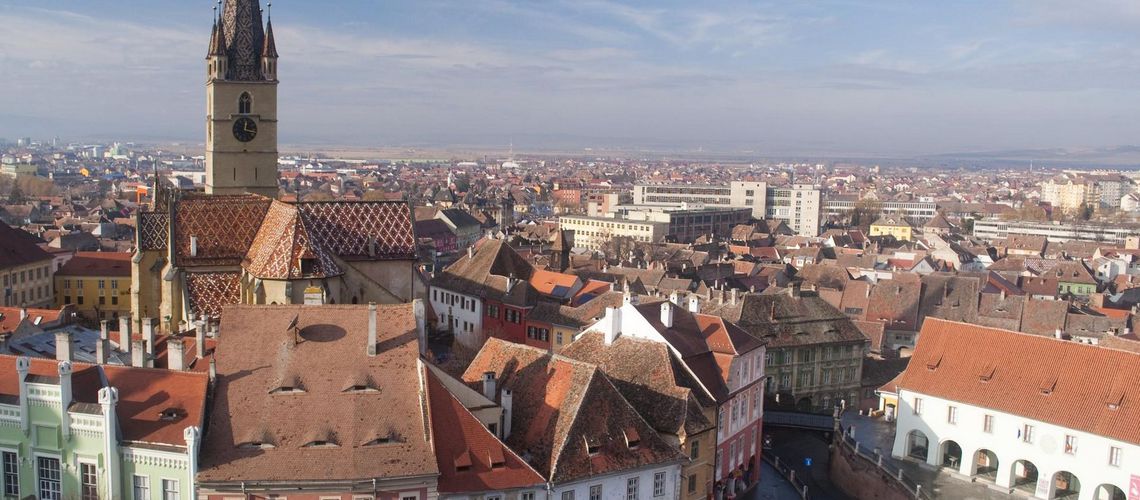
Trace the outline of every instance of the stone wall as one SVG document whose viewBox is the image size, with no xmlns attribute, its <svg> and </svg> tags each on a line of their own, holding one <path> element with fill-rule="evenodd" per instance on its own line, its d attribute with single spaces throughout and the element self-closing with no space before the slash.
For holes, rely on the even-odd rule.
<svg viewBox="0 0 1140 500">
<path fill-rule="evenodd" d="M 870 460 L 858 454 L 848 445 L 839 439 L 832 448 L 829 472 L 831 481 L 852 498 L 888 500 L 912 500 L 916 496 L 896 478 Z"/>
</svg>

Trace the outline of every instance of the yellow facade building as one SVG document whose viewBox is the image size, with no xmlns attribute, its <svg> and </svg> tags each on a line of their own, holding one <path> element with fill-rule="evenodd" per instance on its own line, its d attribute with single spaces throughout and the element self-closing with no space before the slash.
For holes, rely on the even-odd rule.
<svg viewBox="0 0 1140 500">
<path fill-rule="evenodd" d="M 131 309 L 131 252 L 77 252 L 75 256 L 57 271 L 54 278 L 55 283 L 55 306 L 60 307 L 70 304 L 74 305 L 76 311 L 89 320 L 117 319 L 121 314 L 128 314 Z"/>
<path fill-rule="evenodd" d="M 891 236 L 900 241 L 912 241 L 914 237 L 913 231 L 913 227 L 905 218 L 900 216 L 891 215 L 881 217 L 870 225 L 870 236 Z"/>
</svg>

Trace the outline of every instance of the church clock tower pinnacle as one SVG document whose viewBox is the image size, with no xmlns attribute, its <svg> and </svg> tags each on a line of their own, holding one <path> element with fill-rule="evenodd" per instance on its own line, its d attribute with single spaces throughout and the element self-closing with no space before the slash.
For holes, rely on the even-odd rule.
<svg viewBox="0 0 1140 500">
<path fill-rule="evenodd" d="M 207 86 L 206 192 L 214 194 L 237 194 L 249 192 L 274 197 L 278 194 L 277 151 L 277 54 L 270 15 L 263 27 L 259 0 L 223 0 L 221 13 L 215 17 L 207 59 Z"/>
</svg>

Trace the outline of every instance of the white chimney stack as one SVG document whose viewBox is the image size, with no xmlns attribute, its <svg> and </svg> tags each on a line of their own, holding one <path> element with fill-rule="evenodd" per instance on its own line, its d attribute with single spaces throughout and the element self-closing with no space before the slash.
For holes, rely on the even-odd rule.
<svg viewBox="0 0 1140 500">
<path fill-rule="evenodd" d="M 1058 339 L 1063 339 L 1063 331 L 1060 329 L 1055 329 L 1055 338 Z"/>
<path fill-rule="evenodd" d="M 206 337 L 205 324 L 203 320 L 199 319 L 195 324 L 196 357 L 200 359 L 205 357 L 205 341 Z"/>
<path fill-rule="evenodd" d="M 95 357 L 96 359 L 96 364 L 107 364 L 111 350 L 109 338 L 104 337 L 97 340 Z"/>
<path fill-rule="evenodd" d="M 377 307 L 375 302 L 370 302 L 368 305 L 368 321 L 367 356 L 377 356 Z"/>
<path fill-rule="evenodd" d="M 64 330 L 55 332 L 55 348 L 57 361 L 66 362 L 73 361 L 71 334 L 69 331 Z"/>
<path fill-rule="evenodd" d="M 59 363 L 57 368 L 60 382 L 61 403 L 62 411 L 61 427 L 62 433 L 65 439 L 70 439 L 71 435 L 69 409 L 72 399 L 72 366 L 70 361 L 64 360 Z"/>
<path fill-rule="evenodd" d="M 662 325 L 666 328 L 672 328 L 674 321 L 673 306 L 672 302 L 662 302 L 660 309 L 660 318 Z"/>
<path fill-rule="evenodd" d="M 120 316 L 119 335 L 119 349 L 130 355 L 132 347 L 131 340 L 132 340 L 131 331 L 131 317 L 128 313 L 127 315 Z"/>
<path fill-rule="evenodd" d="M 417 328 L 417 336 L 419 344 L 419 352 L 421 356 L 426 356 L 428 348 L 428 342 L 426 332 L 426 314 L 423 299 L 418 298 L 413 300 L 413 312 L 415 317 Z"/>
<path fill-rule="evenodd" d="M 622 311 L 620 308 L 606 308 L 603 323 L 605 328 L 604 333 L 604 341 L 605 345 L 612 345 L 615 340 L 620 336 L 622 323 L 621 319 Z"/>
<path fill-rule="evenodd" d="M 494 401 L 496 393 L 496 376 L 495 372 L 489 372 L 484 372 L 482 379 L 482 393 L 488 400 Z"/>
<path fill-rule="evenodd" d="M 142 335 L 145 346 L 145 351 L 149 358 L 153 359 L 155 348 L 154 344 L 155 340 L 154 328 L 153 323 L 151 318 L 144 318 L 142 320 Z"/>
<path fill-rule="evenodd" d="M 30 427 L 30 407 L 28 397 L 28 390 L 27 379 L 30 369 L 30 359 L 25 356 L 21 356 L 16 361 L 16 368 L 18 373 L 19 393 L 21 409 L 21 428 L 26 434 Z"/>
<path fill-rule="evenodd" d="M 688 308 L 689 312 L 694 313 L 700 313 L 700 304 L 698 296 L 692 293 L 688 298 Z"/>
<path fill-rule="evenodd" d="M 27 308 L 24 306 L 22 306 L 19 312 L 21 322 L 22 321 L 26 319 L 28 315 Z"/>
<path fill-rule="evenodd" d="M 675 305 L 680 305 L 680 297 L 678 291 L 674 291 L 670 293 L 669 298 L 669 302 Z"/>
<path fill-rule="evenodd" d="M 502 431 L 502 435 L 501 439 L 506 440 L 511 433 L 513 412 L 513 395 L 511 390 L 504 388 L 501 397 L 501 404 L 503 412 L 503 421 L 501 427 Z"/>
<path fill-rule="evenodd" d="M 100 339 L 109 339 L 109 320 L 100 320 Z"/>
<path fill-rule="evenodd" d="M 181 371 L 185 370 L 185 362 L 184 343 L 182 338 L 178 337 L 171 337 L 167 342 L 167 369 L 173 371 Z"/>
<path fill-rule="evenodd" d="M 145 367 L 147 360 L 146 349 L 142 340 L 134 340 L 131 344 L 131 365 L 134 367 Z"/>
<path fill-rule="evenodd" d="M 730 290 L 730 303 L 734 306 L 737 302 L 737 292 L 738 292 L 736 288 L 734 288 Z"/>
</svg>

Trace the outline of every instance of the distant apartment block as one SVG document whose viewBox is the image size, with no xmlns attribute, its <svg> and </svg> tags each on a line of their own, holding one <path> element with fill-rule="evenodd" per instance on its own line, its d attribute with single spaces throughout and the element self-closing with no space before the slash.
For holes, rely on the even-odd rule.
<svg viewBox="0 0 1140 500">
<path fill-rule="evenodd" d="M 799 234 L 814 236 L 818 234 L 821 208 L 820 192 L 817 187 L 809 184 L 794 184 L 790 186 L 769 187 L 766 182 L 753 182 L 738 181 L 723 185 L 649 184 L 636 184 L 633 189 L 633 204 L 638 205 L 652 205 L 751 209 L 751 216 L 758 219 L 766 218 L 784 221 Z"/>
<path fill-rule="evenodd" d="M 575 246 L 597 250 L 609 238 L 617 236 L 628 237 L 640 242 L 658 242 L 667 239 L 682 242 L 691 242 L 702 236 L 711 234 L 727 236 L 735 225 L 747 223 L 752 215 L 748 208 L 694 208 L 642 205 L 618 205 L 611 208 L 609 212 L 595 216 L 566 216 L 559 218 L 561 229 L 575 230 Z"/>
<path fill-rule="evenodd" d="M 1055 207 L 1065 211 L 1075 211 L 1083 205 L 1098 206 L 1100 199 L 1099 186 L 1094 182 L 1080 177 L 1076 178 L 1065 178 L 1051 179 L 1041 184 L 1041 201 L 1048 203 Z M 1117 197 L 1116 204 L 1120 203 Z"/>
<path fill-rule="evenodd" d="M 1127 237 L 1140 233 L 1140 227 L 1134 225 L 1083 223 L 1079 224 L 1073 223 L 1022 221 L 1015 221 L 995 219 L 983 219 L 974 221 L 973 233 L 975 237 L 987 240 L 1006 238 L 1009 234 L 1016 234 L 1046 237 L 1050 242 L 1083 241 L 1102 242 L 1108 244 L 1123 245 Z"/>
<path fill-rule="evenodd" d="M 885 216 L 901 215 L 915 224 L 922 225 L 936 216 L 937 208 L 936 203 L 930 202 L 909 202 L 879 201 L 880 213 Z M 826 219 L 839 219 L 854 209 L 859 199 L 856 195 L 833 195 L 823 199 L 823 214 Z"/>
</svg>

